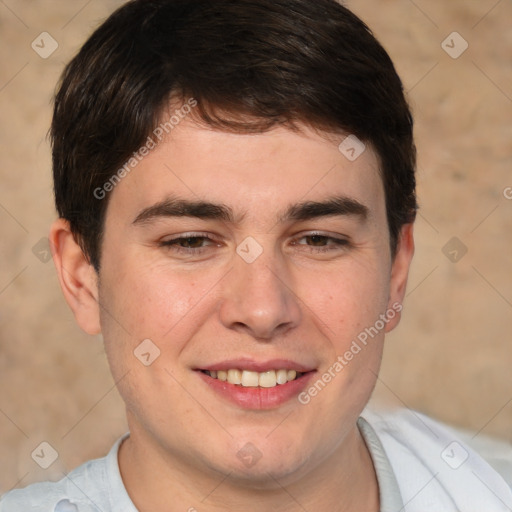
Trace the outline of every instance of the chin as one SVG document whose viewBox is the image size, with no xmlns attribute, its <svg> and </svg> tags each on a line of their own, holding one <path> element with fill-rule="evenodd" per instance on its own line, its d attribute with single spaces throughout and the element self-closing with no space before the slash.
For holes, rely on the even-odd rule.
<svg viewBox="0 0 512 512">
<path fill-rule="evenodd" d="M 229 480 L 238 486 L 245 487 L 249 489 L 265 491 L 274 490 L 278 490 L 282 493 L 282 486 L 285 482 L 287 485 L 294 481 L 299 479 L 301 474 L 305 471 L 302 464 L 295 461 L 276 461 L 268 460 L 264 463 L 261 459 L 256 465 L 251 468 L 237 467 L 226 468 L 230 473 Z"/>
<path fill-rule="evenodd" d="M 284 482 L 288 484 L 301 478 L 308 470 L 305 464 L 312 463 L 312 458 L 304 453 L 303 448 L 296 450 L 300 443 L 287 447 L 280 443 L 269 443 L 263 435 L 260 439 L 264 447 L 260 449 L 256 447 L 256 443 L 247 442 L 237 443 L 237 448 L 233 447 L 233 457 L 226 457 L 226 450 L 218 454 L 219 459 L 215 460 L 210 459 L 209 464 L 212 469 L 225 475 L 229 475 L 229 481 L 239 486 L 250 488 L 256 490 L 264 490 L 281 489 Z"/>
</svg>

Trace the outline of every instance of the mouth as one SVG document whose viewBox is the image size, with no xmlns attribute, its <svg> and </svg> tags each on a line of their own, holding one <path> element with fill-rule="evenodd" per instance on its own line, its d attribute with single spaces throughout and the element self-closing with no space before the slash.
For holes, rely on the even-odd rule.
<svg viewBox="0 0 512 512">
<path fill-rule="evenodd" d="M 303 391 L 316 373 L 316 369 L 286 360 L 278 360 L 263 362 L 258 362 L 248 359 L 238 359 L 221 363 L 207 367 L 196 368 L 196 373 L 214 394 L 243 409 L 264 410 L 275 409 L 297 398 L 298 394 Z"/>
<path fill-rule="evenodd" d="M 277 386 L 283 385 L 301 378 L 306 372 L 302 372 L 292 369 L 267 370 L 263 372 L 258 372 L 249 370 L 231 369 L 226 370 L 199 370 L 203 373 L 214 379 L 238 386 L 250 388 L 273 388 Z"/>
</svg>

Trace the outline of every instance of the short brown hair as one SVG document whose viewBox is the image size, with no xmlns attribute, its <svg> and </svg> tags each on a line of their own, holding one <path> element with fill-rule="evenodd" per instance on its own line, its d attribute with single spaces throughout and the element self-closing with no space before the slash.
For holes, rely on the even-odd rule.
<svg viewBox="0 0 512 512">
<path fill-rule="evenodd" d="M 108 181 L 145 142 L 157 125 L 171 97 L 193 98 L 198 102 L 195 111 L 202 120 L 217 129 L 246 132 L 261 132 L 278 125 L 293 127 L 301 122 L 328 132 L 352 134 L 372 146 L 378 154 L 385 193 L 391 252 L 395 252 L 401 226 L 414 220 L 417 207 L 415 193 L 415 152 L 412 117 L 404 95 L 402 84 L 387 53 L 362 21 L 347 9 L 333 0 L 133 0 L 120 7 L 92 35 L 65 69 L 56 96 L 51 130 L 55 199 L 59 215 L 70 222 L 71 230 L 91 263 L 99 271 L 101 242 L 108 195 L 102 201 L 93 192 Z"/>
</svg>

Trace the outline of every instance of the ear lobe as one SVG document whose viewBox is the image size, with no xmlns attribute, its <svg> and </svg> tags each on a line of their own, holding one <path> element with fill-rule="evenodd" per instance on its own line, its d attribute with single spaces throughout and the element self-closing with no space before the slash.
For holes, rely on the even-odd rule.
<svg viewBox="0 0 512 512">
<path fill-rule="evenodd" d="M 49 237 L 54 262 L 65 299 L 73 312 L 78 325 L 88 334 L 95 335 L 101 333 L 98 296 L 98 279 L 95 269 L 89 262 L 70 230 L 69 223 L 63 219 L 58 219 L 52 225 Z"/>
<path fill-rule="evenodd" d="M 408 274 L 414 251 L 413 223 L 403 225 L 401 230 L 395 257 L 392 263 L 388 304 L 388 310 L 393 309 L 397 314 L 386 325 L 385 332 L 389 332 L 397 326 L 400 320 L 403 300 L 405 296 Z"/>
</svg>

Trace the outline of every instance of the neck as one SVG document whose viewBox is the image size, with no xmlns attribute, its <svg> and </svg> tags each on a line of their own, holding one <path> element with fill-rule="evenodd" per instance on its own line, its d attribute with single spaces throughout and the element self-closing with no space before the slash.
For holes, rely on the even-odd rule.
<svg viewBox="0 0 512 512">
<path fill-rule="evenodd" d="M 334 510 L 338 512 L 377 512 L 379 508 L 379 495 L 377 479 L 370 454 L 358 429 L 355 425 L 339 446 L 326 458 L 314 467 L 304 470 L 300 476 L 294 475 L 278 479 L 269 474 L 267 478 L 253 482 L 240 478 L 232 473 L 224 474 L 193 461 L 187 460 L 176 454 L 164 454 L 162 448 L 146 441 L 137 429 L 131 429 L 131 436 L 122 443 L 119 453 L 119 465 L 123 481 L 130 497 L 140 512 L 169 512 L 169 503 L 173 503 L 173 510 L 208 512 L 242 509 L 247 512 L 259 512 L 263 510 L 275 510 L 281 512 L 302 512 L 306 510 Z"/>
</svg>

